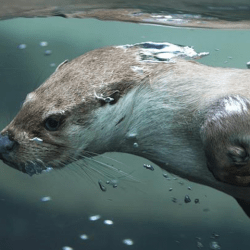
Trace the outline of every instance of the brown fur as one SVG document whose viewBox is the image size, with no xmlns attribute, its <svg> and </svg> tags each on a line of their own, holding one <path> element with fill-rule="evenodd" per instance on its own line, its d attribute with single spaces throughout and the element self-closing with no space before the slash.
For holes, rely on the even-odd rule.
<svg viewBox="0 0 250 250">
<path fill-rule="evenodd" d="M 44 167 L 48 165 L 56 167 L 60 167 L 81 157 L 87 149 L 95 153 L 103 153 L 107 151 L 119 151 L 137 154 L 154 161 L 162 167 L 185 178 L 214 187 L 237 197 L 247 198 L 243 191 L 235 186 L 248 186 L 250 182 L 249 161 L 240 156 L 249 153 L 248 149 L 242 149 L 241 145 L 233 145 L 227 136 L 227 131 L 248 134 L 249 128 L 248 110 L 239 114 L 240 119 L 233 119 L 230 113 L 226 113 L 223 104 L 220 109 L 231 122 L 225 125 L 223 135 L 212 123 L 204 130 L 200 131 L 209 118 L 209 111 L 217 100 L 230 96 L 241 96 L 250 100 L 249 87 L 250 71 L 246 70 L 216 68 L 205 66 L 195 62 L 178 59 L 173 62 L 148 62 L 141 60 L 139 48 L 119 48 L 111 47 L 92 51 L 60 66 L 58 70 L 40 87 L 27 96 L 22 108 L 15 118 L 1 133 L 17 143 L 16 147 L 9 153 L 7 163 L 21 170 L 28 164 L 36 165 L 39 161 Z M 62 125 L 58 131 L 49 131 L 44 128 L 47 117 L 59 117 Z M 136 149 L 130 146 L 129 141 L 123 138 L 134 129 L 141 131 L 138 139 L 140 147 Z M 235 170 L 235 161 L 247 164 L 243 170 Z M 116 103 L 105 103 L 105 98 L 114 96 Z M 44 141 L 40 143 L 31 140 L 36 137 L 40 138 Z M 232 128 L 237 127 L 237 131 Z M 139 71 L 135 70 L 138 66 Z"/>
</svg>

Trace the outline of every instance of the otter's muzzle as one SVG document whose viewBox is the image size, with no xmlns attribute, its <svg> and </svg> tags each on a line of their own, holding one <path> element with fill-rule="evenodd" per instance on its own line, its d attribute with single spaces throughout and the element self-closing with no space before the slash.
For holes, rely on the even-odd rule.
<svg viewBox="0 0 250 250">
<path fill-rule="evenodd" d="M 12 151 L 13 148 L 16 143 L 15 141 L 11 140 L 10 139 L 8 135 L 0 135 L 0 158 L 2 154 L 3 155 L 8 154 Z"/>
<path fill-rule="evenodd" d="M 14 148 L 17 144 L 17 142 L 13 140 L 12 141 L 8 135 L 1 135 L 0 133 L 0 160 L 1 160 L 6 164 L 14 168 L 18 168 L 13 164 L 11 163 L 10 156 L 9 156 L 11 152 L 12 152 Z"/>
</svg>

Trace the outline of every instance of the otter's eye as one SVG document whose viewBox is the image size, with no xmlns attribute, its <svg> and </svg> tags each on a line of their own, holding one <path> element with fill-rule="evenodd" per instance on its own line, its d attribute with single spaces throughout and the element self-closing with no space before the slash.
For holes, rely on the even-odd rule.
<svg viewBox="0 0 250 250">
<path fill-rule="evenodd" d="M 49 131 L 54 131 L 58 130 L 58 129 L 60 125 L 60 120 L 58 120 L 54 118 L 49 117 L 45 122 L 45 128 Z"/>
</svg>

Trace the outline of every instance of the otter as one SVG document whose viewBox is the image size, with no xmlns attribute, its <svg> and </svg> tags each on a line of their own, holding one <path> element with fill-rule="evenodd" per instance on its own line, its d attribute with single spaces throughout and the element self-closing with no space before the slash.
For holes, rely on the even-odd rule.
<svg viewBox="0 0 250 250">
<path fill-rule="evenodd" d="M 209 186 L 224 192 L 234 197 L 250 217 L 250 71 L 246 69 L 217 68 L 203 65 L 193 60 L 188 60 L 167 54 L 165 50 L 170 44 L 149 42 L 133 45 L 108 47 L 91 51 L 71 61 L 64 61 L 57 69 L 40 87 L 28 94 L 19 112 L 6 128 L 2 130 L 0 137 L 0 159 L 9 166 L 31 175 L 40 173 L 48 167 L 59 168 L 92 154 L 102 154 L 106 152 L 122 152 L 137 155 L 148 159 L 167 171 L 194 182 Z"/>
</svg>

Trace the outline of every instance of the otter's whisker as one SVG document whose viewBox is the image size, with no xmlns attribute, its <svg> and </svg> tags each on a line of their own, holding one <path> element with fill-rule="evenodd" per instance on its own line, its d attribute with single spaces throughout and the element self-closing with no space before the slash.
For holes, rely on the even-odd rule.
<svg viewBox="0 0 250 250">
<path fill-rule="evenodd" d="M 45 170 L 47 168 L 46 165 L 41 159 L 37 158 L 36 161 L 40 163 L 40 165 L 41 163 L 44 168 Z"/>
<path fill-rule="evenodd" d="M 117 160 L 111 157 L 107 156 L 103 154 L 100 154 L 84 150 L 84 152 L 88 153 L 86 154 L 90 153 L 88 154 L 93 155 L 100 157 L 110 160 L 114 161 L 114 162 L 122 165 L 126 167 L 128 167 L 126 166 L 128 165 L 123 162 Z"/>
<path fill-rule="evenodd" d="M 92 158 L 88 159 L 91 160 L 92 160 L 92 161 L 97 163 L 108 168 L 108 169 L 112 170 L 117 173 L 122 174 L 123 174 L 123 177 L 127 177 L 126 178 L 128 177 L 131 180 L 135 181 L 139 181 L 137 179 L 132 176 L 132 175 L 125 172 L 121 170 L 107 164 L 99 161 Z"/>
<path fill-rule="evenodd" d="M 102 176 L 103 177 L 110 179 L 110 176 L 106 173 L 104 171 L 100 171 L 95 168 L 95 167 L 89 165 L 84 169 L 82 168 L 85 172 L 90 178 L 94 183 L 96 181 L 92 179 L 90 175 L 88 175 L 87 171 L 89 171 L 93 173 L 96 173 Z"/>
<path fill-rule="evenodd" d="M 107 156 L 98 154 L 97 153 L 93 153 L 89 151 L 84 151 L 84 152 L 87 156 L 90 155 L 90 157 L 85 158 L 85 159 L 94 161 L 99 164 L 106 167 L 107 168 L 120 174 L 122 174 L 126 177 L 129 177 L 129 179 L 135 181 L 139 181 L 139 180 L 135 178 L 130 174 L 125 172 L 110 165 L 99 161 L 95 159 L 95 161 L 92 157 L 92 155 L 94 155 L 108 159 L 120 164 L 121 164 L 126 167 L 128 167 L 127 165 L 119 161 Z"/>
<path fill-rule="evenodd" d="M 79 175 L 83 177 L 86 177 L 87 175 L 87 179 L 90 180 L 91 183 L 95 183 L 96 185 L 96 180 L 94 180 L 92 176 L 88 173 L 89 172 L 87 171 L 94 170 L 88 166 L 87 162 L 85 162 L 84 160 L 80 162 L 79 161 L 75 161 L 71 164 L 73 165 L 77 165 L 76 166 L 81 168 L 72 168 L 73 172 L 79 176 Z"/>
</svg>

